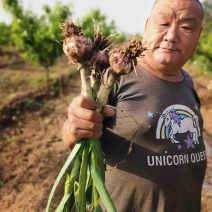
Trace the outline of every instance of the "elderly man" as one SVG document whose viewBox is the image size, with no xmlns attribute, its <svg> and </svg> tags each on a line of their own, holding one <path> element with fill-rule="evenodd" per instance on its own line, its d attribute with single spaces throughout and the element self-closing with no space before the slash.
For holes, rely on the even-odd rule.
<svg viewBox="0 0 212 212">
<path fill-rule="evenodd" d="M 147 49 L 142 57 L 138 58 L 138 64 L 136 68 L 137 74 L 133 72 L 128 75 L 121 76 L 108 98 L 108 104 L 115 106 L 117 110 L 115 115 L 109 110 L 103 111 L 108 117 L 103 120 L 102 114 L 95 112 L 96 102 L 81 95 L 73 99 L 68 112 L 69 117 L 64 124 L 62 133 L 65 144 L 71 148 L 82 138 L 100 138 L 103 150 L 105 154 L 108 171 L 106 173 L 106 185 L 118 212 L 157 212 L 161 211 L 172 212 L 197 212 L 201 210 L 201 191 L 206 169 L 206 157 L 202 131 L 203 127 L 203 121 L 200 112 L 200 104 L 198 96 L 194 89 L 192 80 L 186 71 L 181 68 L 190 59 L 197 47 L 202 28 L 203 10 L 201 4 L 198 0 L 157 0 L 154 5 L 147 21 L 143 37 L 143 46 Z M 119 164 L 115 170 L 111 168 Z M 129 116 L 121 112 L 126 111 Z M 129 155 L 125 159 L 127 152 Z"/>
</svg>

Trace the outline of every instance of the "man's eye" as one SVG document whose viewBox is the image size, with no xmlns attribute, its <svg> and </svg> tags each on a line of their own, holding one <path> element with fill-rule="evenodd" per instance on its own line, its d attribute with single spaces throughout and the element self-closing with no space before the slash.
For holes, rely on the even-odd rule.
<svg viewBox="0 0 212 212">
<path fill-rule="evenodd" d="M 182 30 L 183 29 L 187 31 L 192 31 L 191 27 L 187 26 L 182 26 Z"/>
<path fill-rule="evenodd" d="M 159 25 L 164 26 L 169 26 L 169 23 L 162 23 Z"/>
</svg>

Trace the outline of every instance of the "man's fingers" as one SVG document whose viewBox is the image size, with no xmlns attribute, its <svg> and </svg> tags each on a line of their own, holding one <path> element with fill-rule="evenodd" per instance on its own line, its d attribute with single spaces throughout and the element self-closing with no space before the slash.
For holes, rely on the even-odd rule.
<svg viewBox="0 0 212 212">
<path fill-rule="evenodd" d="M 103 109 L 102 114 L 103 116 L 110 117 L 114 115 L 115 115 L 116 112 L 115 109 L 108 105 L 105 105 Z"/>
<path fill-rule="evenodd" d="M 74 98 L 68 110 L 68 117 L 73 116 L 74 116 L 80 119 L 87 120 L 95 122 L 102 122 L 103 118 L 101 114 L 95 111 L 96 107 L 97 107 L 97 103 L 93 100 L 88 98 L 81 95 L 79 96 Z"/>
<path fill-rule="evenodd" d="M 103 121 L 103 117 L 102 114 L 99 113 L 94 110 L 91 110 L 79 107 L 80 108 L 75 108 L 71 106 L 70 107 L 68 111 L 68 117 L 70 117 L 74 116 L 80 119 L 87 120 L 94 122 L 101 122 Z"/>
<path fill-rule="evenodd" d="M 97 104 L 93 99 L 86 97 L 82 95 L 78 96 L 73 99 L 73 104 L 75 104 L 79 107 L 86 108 L 86 109 L 95 110 L 97 108 Z"/>
<path fill-rule="evenodd" d="M 71 118 L 69 118 L 68 125 L 69 134 L 75 137 L 75 142 L 81 139 L 82 138 L 99 138 L 102 134 L 102 127 L 103 127 L 102 123 L 97 123 L 83 120 L 83 121 L 77 119 Z M 78 123 L 74 125 L 73 123 L 76 122 Z M 80 127 L 76 127 L 76 125 L 78 126 L 82 126 Z"/>
<path fill-rule="evenodd" d="M 95 122 L 79 119 L 73 116 L 70 116 L 69 118 L 70 132 L 75 135 L 77 135 L 78 130 L 83 129 L 87 131 L 95 131 L 93 132 L 101 131 L 103 127 L 103 126 L 102 122 Z"/>
<path fill-rule="evenodd" d="M 75 135 L 77 139 L 78 137 L 80 141 L 81 138 L 88 138 L 97 139 L 102 135 L 102 131 L 95 131 L 97 132 L 93 131 L 89 131 L 82 129 L 77 129 L 76 133 Z"/>
<path fill-rule="evenodd" d="M 85 121 L 82 122 L 83 128 L 75 127 L 76 126 L 72 124 L 74 120 L 67 119 L 64 123 L 62 131 L 62 136 L 65 144 L 71 148 L 72 149 L 76 143 L 82 139 L 83 138 L 91 138 L 95 139 L 99 138 L 102 134 L 102 124 L 100 123 L 85 122 Z M 79 126 L 80 122 L 78 121 L 77 125 Z"/>
</svg>

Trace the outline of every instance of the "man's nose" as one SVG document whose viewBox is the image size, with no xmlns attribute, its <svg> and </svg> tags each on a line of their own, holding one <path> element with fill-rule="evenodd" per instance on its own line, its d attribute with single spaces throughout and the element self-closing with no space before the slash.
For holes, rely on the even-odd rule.
<svg viewBox="0 0 212 212">
<path fill-rule="evenodd" d="M 164 40 L 170 42 L 170 43 L 174 43 L 178 41 L 179 37 L 178 39 L 179 34 L 178 36 L 178 30 L 176 26 L 173 25 L 168 28 L 166 33 L 164 37 Z"/>
</svg>

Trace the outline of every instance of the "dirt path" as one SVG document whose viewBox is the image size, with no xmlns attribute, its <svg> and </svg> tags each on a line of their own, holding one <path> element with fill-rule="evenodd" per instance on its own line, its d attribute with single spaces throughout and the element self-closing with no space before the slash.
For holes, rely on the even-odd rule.
<svg viewBox="0 0 212 212">
<path fill-rule="evenodd" d="M 62 125 L 66 117 L 67 108 L 72 98 L 80 92 L 80 82 L 77 78 L 72 81 L 73 86 L 69 95 L 65 95 L 58 99 L 51 100 L 43 104 L 42 110 L 31 112 L 27 112 L 20 118 L 15 126 L 8 128 L 1 132 L 5 140 L 0 140 L 0 203 L 0 212 L 40 212 L 45 211 L 46 204 L 51 187 L 59 171 L 69 154 L 69 150 L 64 146 L 61 137 L 61 131 Z M 206 90 L 209 79 L 206 77 L 201 77 L 192 73 L 195 81 L 195 85 L 202 101 L 202 112 L 205 119 L 205 133 L 207 138 L 208 164 L 207 173 L 203 189 L 202 205 L 202 212 L 208 212 L 212 211 L 212 135 L 212 123 L 211 119 L 212 109 L 211 105 L 212 99 L 212 93 Z M 62 192 L 62 182 L 57 192 L 57 196 Z M 54 204 L 55 206 L 58 200 L 56 196 Z"/>
</svg>

